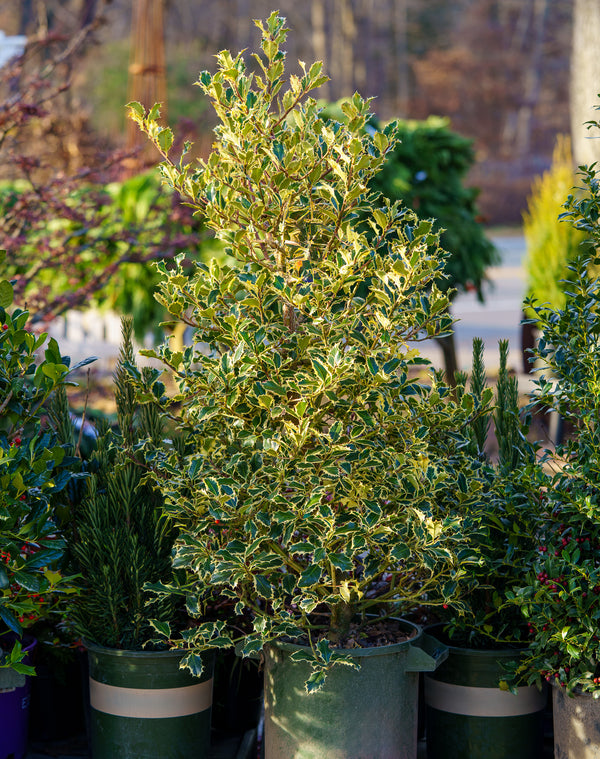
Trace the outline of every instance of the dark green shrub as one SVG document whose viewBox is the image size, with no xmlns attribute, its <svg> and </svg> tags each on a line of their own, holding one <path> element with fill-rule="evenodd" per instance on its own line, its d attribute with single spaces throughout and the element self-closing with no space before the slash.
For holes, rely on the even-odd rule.
<svg viewBox="0 0 600 759">
<path fill-rule="evenodd" d="M 69 459 L 53 428 L 42 421 L 46 415 L 46 405 L 56 391 L 67 383 L 71 369 L 68 357 L 62 356 L 55 339 L 47 340 L 47 333 L 35 334 L 28 326 L 29 313 L 12 306 L 12 285 L 0 278 L 0 666 L 8 664 L 18 670 L 21 653 L 19 640 L 24 628 L 51 612 L 57 598 L 71 587 L 60 571 L 65 544 L 57 516 L 56 504 L 72 479 Z M 18 643 L 6 658 L 2 658 L 2 636 L 5 632 L 16 634 Z M 0 265 L 6 253 L 0 250 Z"/>
<path fill-rule="evenodd" d="M 594 275 L 600 262 L 596 252 L 600 245 L 600 187 L 596 165 L 580 169 L 581 186 L 568 199 L 560 218 L 586 237 L 587 244 L 567 267 L 563 308 L 527 302 L 541 331 L 541 336 L 534 353 L 542 367 L 533 398 L 538 407 L 555 410 L 569 423 L 571 432 L 555 449 L 546 451 L 538 470 L 547 473 L 539 491 L 540 504 L 536 526 L 537 545 L 523 565 L 527 568 L 522 582 L 510 600 L 520 608 L 530 628 L 530 654 L 519 670 L 532 681 L 544 678 L 568 689 L 600 694 L 600 649 L 598 632 L 600 619 L 600 461 L 600 375 L 600 280 Z"/>
<path fill-rule="evenodd" d="M 176 615 L 176 604 L 172 598 L 158 598 L 143 586 L 147 583 L 169 582 L 172 578 L 171 552 L 176 531 L 163 513 L 160 493 L 146 480 L 149 469 L 166 447 L 164 426 L 155 409 L 150 404 L 138 409 L 133 388 L 125 367 L 135 368 L 132 345 L 132 321 L 123 320 L 123 345 L 115 376 L 118 430 L 102 425 L 96 446 L 87 465 L 89 473 L 82 500 L 76 507 L 72 522 L 72 545 L 73 567 L 77 574 L 77 586 L 81 592 L 72 602 L 70 613 L 76 630 L 83 638 L 103 646 L 138 650 L 152 638 L 153 630 L 150 619 L 158 624 L 172 622 Z"/>
</svg>

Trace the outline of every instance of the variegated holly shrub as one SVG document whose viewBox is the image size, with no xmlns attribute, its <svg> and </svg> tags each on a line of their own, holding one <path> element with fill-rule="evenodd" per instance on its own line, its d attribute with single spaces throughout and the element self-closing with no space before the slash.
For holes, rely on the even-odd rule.
<svg viewBox="0 0 600 759">
<path fill-rule="evenodd" d="M 600 175 L 596 163 L 579 170 L 580 188 L 567 198 L 560 218 L 585 235 L 585 244 L 568 267 L 564 286 L 565 302 L 562 308 L 528 302 L 542 331 L 533 355 L 542 366 L 533 394 L 534 406 L 546 412 L 552 408 L 565 422 L 565 436 L 541 455 L 539 499 L 536 527 L 537 540 L 530 552 L 520 585 L 509 598 L 521 611 L 529 627 L 530 637 L 529 651 L 516 673 L 534 682 L 544 679 L 572 693 L 589 693 L 600 699 L 600 429 L 598 422 L 600 407 L 600 318 L 598 308 L 600 300 L 599 258 L 600 240 Z M 600 127 L 600 121 L 591 121 L 590 126 Z"/>
<path fill-rule="evenodd" d="M 175 320 L 191 326 L 191 344 L 180 352 L 166 344 L 147 354 L 158 358 L 178 388 L 168 399 L 158 377 L 141 399 L 159 403 L 177 425 L 190 431 L 184 467 L 163 463 L 160 483 L 168 512 L 180 528 L 175 563 L 188 571 L 188 611 L 200 619 L 185 637 L 192 650 L 186 664 L 195 668 L 199 649 L 239 644 L 244 655 L 252 655 L 270 641 L 284 637 L 306 641 L 314 671 L 307 687 L 314 689 L 322 683 L 336 647 L 345 647 L 353 620 L 365 627 L 370 619 L 400 615 L 423 603 L 445 605 L 457 598 L 463 566 L 471 552 L 464 542 L 468 531 L 460 516 L 480 486 L 472 474 L 463 431 L 474 406 L 467 393 L 458 406 L 439 378 L 425 368 L 414 343 L 449 331 L 448 298 L 438 287 L 445 260 L 430 222 L 368 193 L 367 185 L 395 145 L 393 124 L 370 137 L 364 130 L 369 105 L 357 94 L 344 106 L 348 124 L 325 123 L 309 93 L 327 80 L 318 61 L 285 81 L 284 20 L 273 13 L 261 28 L 263 49 L 246 64 L 241 54 L 219 53 L 217 73 L 202 72 L 197 83 L 212 103 L 219 118 L 213 151 L 206 161 L 170 160 L 173 133 L 158 122 L 159 111 L 130 103 L 130 114 L 163 153 L 162 174 L 226 244 L 237 265 L 199 264 L 190 276 L 181 257 L 175 268 L 162 264 L 159 298 Z M 207 589 L 232 601 L 234 617 L 203 621 L 201 600 Z M 237 626 L 244 612 L 251 627 Z"/>
</svg>

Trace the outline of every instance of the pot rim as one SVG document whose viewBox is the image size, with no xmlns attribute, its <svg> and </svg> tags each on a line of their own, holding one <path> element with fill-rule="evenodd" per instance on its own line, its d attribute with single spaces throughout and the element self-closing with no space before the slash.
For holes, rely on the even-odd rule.
<svg viewBox="0 0 600 759">
<path fill-rule="evenodd" d="M 525 645 L 519 647 L 491 648 L 473 648 L 456 644 L 456 642 L 453 643 L 449 637 L 439 633 L 443 630 L 444 622 L 439 622 L 424 628 L 425 633 L 429 633 L 440 640 L 440 642 L 447 646 L 451 654 L 466 655 L 477 657 L 488 658 L 493 655 L 503 658 L 507 658 L 519 656 L 528 650 L 529 646 Z"/>
<path fill-rule="evenodd" d="M 102 654 L 108 656 L 149 659 L 153 657 L 168 658 L 182 657 L 191 651 L 188 649 L 177 649 L 153 650 L 119 649 L 111 647 L 106 647 L 84 639 L 81 644 L 89 651 Z"/>
<path fill-rule="evenodd" d="M 355 658 L 360 658 L 377 656 L 398 653 L 407 649 L 418 642 L 422 636 L 424 631 L 420 626 L 408 620 L 401 618 L 391 617 L 396 621 L 400 622 L 404 627 L 404 629 L 413 633 L 411 637 L 403 641 L 395 643 L 378 646 L 367 647 L 363 648 L 359 647 L 347 649 L 341 649 L 333 648 L 333 658 L 349 656 Z M 281 649 L 287 651 L 297 651 L 299 650 L 311 652 L 311 646 L 279 640 L 274 640 L 265 645 Z"/>
</svg>

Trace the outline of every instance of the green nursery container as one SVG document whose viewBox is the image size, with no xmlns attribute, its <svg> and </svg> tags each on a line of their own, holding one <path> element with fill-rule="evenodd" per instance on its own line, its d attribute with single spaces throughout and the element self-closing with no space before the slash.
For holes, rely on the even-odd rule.
<svg viewBox="0 0 600 759">
<path fill-rule="evenodd" d="M 519 687 L 517 695 L 499 689 L 499 682 L 504 675 L 503 662 L 514 661 L 520 654 L 513 649 L 492 651 L 449 646 L 448 658 L 435 673 L 429 673 L 424 676 L 426 716 L 427 759 L 540 759 L 543 749 L 543 714 L 547 701 L 547 689 L 540 691 L 535 686 Z"/>
<path fill-rule="evenodd" d="M 410 622 L 403 622 L 405 629 L 415 634 L 410 640 L 393 645 L 347 651 L 360 665 L 359 671 L 344 665 L 334 666 L 329 672 L 324 686 L 319 692 L 306 694 L 305 683 L 310 673 L 310 665 L 305 662 L 294 662 L 289 656 L 301 647 L 284 643 L 272 644 L 265 649 L 265 759 L 415 759 L 417 750 L 418 672 L 434 670 L 447 654 L 447 649 Z"/>
<path fill-rule="evenodd" d="M 204 661 L 204 671 L 201 678 L 194 677 L 186 670 L 178 669 L 183 653 L 179 651 L 154 652 L 118 650 L 87 644 L 90 675 L 90 745 L 93 759 L 203 759 L 209 755 L 212 696 L 213 656 L 207 656 Z"/>
</svg>

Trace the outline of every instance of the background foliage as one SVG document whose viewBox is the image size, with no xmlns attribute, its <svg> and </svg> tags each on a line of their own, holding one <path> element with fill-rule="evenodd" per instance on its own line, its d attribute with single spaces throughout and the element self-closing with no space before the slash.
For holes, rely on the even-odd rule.
<svg viewBox="0 0 600 759">
<path fill-rule="evenodd" d="M 527 278 L 526 296 L 540 305 L 546 303 L 556 309 L 562 309 L 565 304 L 565 281 L 568 277 L 568 267 L 582 252 L 581 247 L 586 238 L 585 233 L 565 221 L 562 215 L 564 201 L 571 192 L 576 182 L 576 175 L 573 165 L 569 139 L 562 135 L 557 141 L 550 170 L 534 180 L 526 211 L 523 215 L 523 226 L 527 249 L 524 265 Z M 526 313 L 529 318 L 534 317 L 534 311 L 530 306 Z"/>
<path fill-rule="evenodd" d="M 377 99 L 374 108 L 381 118 L 426 119 L 431 113 L 450 118 L 454 131 L 475 140 L 477 162 L 468 182 L 483 188 L 480 206 L 485 217 L 495 223 L 509 221 L 518 223 L 532 177 L 548 168 L 556 134 L 569 132 L 568 93 L 575 3 L 569 0 L 427 0 L 309 0 L 301 5 L 282 0 L 279 6 L 295 32 L 289 51 L 291 60 L 323 60 L 333 78 L 321 95 L 331 101 L 351 96 L 355 90 Z M 86 56 L 73 71 L 77 86 L 70 98 L 69 113 L 92 117 L 94 130 L 114 141 L 121 137 L 122 105 L 128 98 L 126 78 L 112 79 L 116 58 L 127 65 L 126 41 L 131 31 L 131 0 L 23 0 L 0 0 L 0 27 L 10 34 L 73 36 L 95 14 L 105 22 L 94 27 L 94 39 L 102 44 L 86 46 Z M 264 18 L 273 8 L 268 0 L 179 0 L 166 4 L 165 28 L 169 106 L 175 124 L 179 114 L 203 125 L 193 138 L 205 157 L 210 149 L 211 114 L 201 97 L 190 103 L 183 83 L 195 77 L 199 68 L 209 68 L 215 52 L 224 49 L 240 50 L 249 46 L 252 18 Z M 109 81 L 116 96 L 109 105 L 103 80 Z M 78 131 L 84 143 L 93 130 Z M 68 160 L 78 161 L 75 150 Z M 96 75 L 107 68 L 107 77 Z"/>
</svg>

